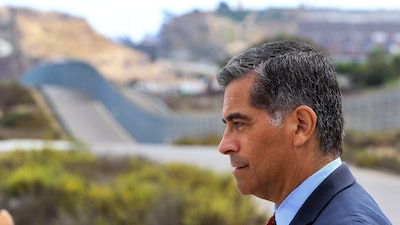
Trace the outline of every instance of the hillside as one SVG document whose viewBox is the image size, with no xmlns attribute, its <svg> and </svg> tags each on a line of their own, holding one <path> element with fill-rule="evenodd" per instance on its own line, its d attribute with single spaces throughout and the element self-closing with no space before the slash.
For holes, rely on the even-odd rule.
<svg viewBox="0 0 400 225">
<path fill-rule="evenodd" d="M 212 62 L 219 62 L 259 42 L 268 38 L 273 38 L 280 34 L 285 34 L 292 35 L 296 33 L 298 21 L 301 16 L 301 10 L 267 10 L 253 11 L 238 9 L 232 10 L 228 9 L 224 10 L 220 8 L 215 11 L 204 12 L 195 10 L 179 16 L 172 18 L 165 24 L 160 32 L 162 39 L 161 43 L 164 54 L 162 57 L 177 58 L 185 58 L 191 60 L 196 60 Z"/>
<path fill-rule="evenodd" d="M 123 46 L 114 42 L 99 34 L 90 27 L 86 20 L 68 15 L 54 12 L 43 12 L 19 8 L 0 8 L 0 18 L 2 18 L 2 23 L 0 27 L 0 38 L 7 40 L 14 45 L 14 55 L 19 62 L 19 66 L 22 67 L 18 72 L 23 72 L 40 62 L 56 61 L 73 58 L 85 61 L 96 67 L 107 79 L 118 82 L 143 76 L 142 74 L 152 74 L 152 67 L 146 54 Z M 21 74 L 15 75 L 10 74 L 9 77 L 16 77 Z"/>
<path fill-rule="evenodd" d="M 161 57 L 177 58 L 186 58 L 190 60 L 196 60 L 214 62 L 221 62 L 231 55 L 243 49 L 257 44 L 261 41 L 275 39 L 279 37 L 294 38 L 308 41 L 319 47 L 327 50 L 335 62 L 364 62 L 369 54 L 374 48 L 379 47 L 392 54 L 400 54 L 400 45 L 397 37 L 400 30 L 400 14 L 398 10 L 346 10 L 305 7 L 291 8 L 273 8 L 250 10 L 239 8 L 230 8 L 222 3 L 215 11 L 205 11 L 195 10 L 169 19 L 163 26 L 160 32 L 161 36 L 160 46 L 162 50 Z"/>
</svg>

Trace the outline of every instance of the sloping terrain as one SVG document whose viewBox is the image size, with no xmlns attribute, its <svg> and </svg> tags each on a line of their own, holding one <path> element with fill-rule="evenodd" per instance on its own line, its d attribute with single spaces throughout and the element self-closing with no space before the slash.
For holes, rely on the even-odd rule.
<svg viewBox="0 0 400 225">
<path fill-rule="evenodd" d="M 149 63 L 146 55 L 115 43 L 94 31 L 84 19 L 74 17 L 57 13 L 43 12 L 22 9 L 16 11 L 16 21 L 19 32 L 19 41 L 21 50 L 27 58 L 40 61 L 51 61 L 74 58 L 85 61 L 95 66 L 106 78 L 116 81 L 122 81 L 135 76 L 135 68 L 143 66 Z"/>
<path fill-rule="evenodd" d="M 8 69 L 10 73 L 2 75 L 3 78 L 10 78 L 14 79 L 34 66 L 40 63 L 58 61 L 66 59 L 78 59 L 89 63 L 95 67 L 108 79 L 115 82 L 121 82 L 133 79 L 137 79 L 146 75 L 151 77 L 155 70 L 152 65 L 147 54 L 135 50 L 121 45 L 105 37 L 93 30 L 85 19 L 54 12 L 44 12 L 21 8 L 0 8 L 0 39 L 4 40 L 10 43 L 13 48 L 13 53 L 8 57 L 13 59 L 14 64 L 12 68 Z"/>
</svg>

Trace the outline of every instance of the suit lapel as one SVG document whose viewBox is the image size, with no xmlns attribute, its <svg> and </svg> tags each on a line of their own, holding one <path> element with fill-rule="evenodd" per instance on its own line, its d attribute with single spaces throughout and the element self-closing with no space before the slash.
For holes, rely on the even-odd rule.
<svg viewBox="0 0 400 225">
<path fill-rule="evenodd" d="M 308 198 L 297 213 L 290 224 L 292 225 L 301 224 L 312 224 L 316 219 L 321 212 L 335 195 L 342 190 L 355 183 L 355 178 L 351 173 L 347 165 L 344 163 L 338 168 L 321 183 L 313 192 Z"/>
</svg>

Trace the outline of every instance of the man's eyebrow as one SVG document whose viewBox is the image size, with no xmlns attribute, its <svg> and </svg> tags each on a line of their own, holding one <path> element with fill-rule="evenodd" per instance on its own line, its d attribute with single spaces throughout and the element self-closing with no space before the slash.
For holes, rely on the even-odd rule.
<svg viewBox="0 0 400 225">
<path fill-rule="evenodd" d="M 247 116 L 243 114 L 237 112 L 235 113 L 230 114 L 225 118 L 227 119 L 223 118 L 222 120 L 224 123 L 233 121 L 235 119 L 249 120 L 251 119 Z"/>
</svg>

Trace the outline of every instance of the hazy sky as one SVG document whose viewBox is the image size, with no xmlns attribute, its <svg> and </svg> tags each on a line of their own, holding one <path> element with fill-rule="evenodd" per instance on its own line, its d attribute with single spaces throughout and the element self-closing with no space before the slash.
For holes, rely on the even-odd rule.
<svg viewBox="0 0 400 225">
<path fill-rule="evenodd" d="M 139 41 L 147 34 L 153 34 L 158 31 L 163 20 L 163 12 L 167 11 L 177 15 L 188 12 L 196 8 L 202 10 L 212 10 L 216 8 L 222 0 L 141 0 L 137 1 L 123 0 L 0 0 L 0 6 L 20 6 L 29 7 L 44 11 L 58 11 L 81 17 L 86 18 L 93 28 L 104 35 L 112 38 L 124 35 L 130 36 L 135 41 Z M 247 9 L 264 9 L 272 7 L 296 7 L 302 4 L 308 7 L 331 7 L 343 9 L 400 9 L 400 1 L 396 0 L 374 0 L 370 1 L 350 0 L 271 0 L 266 1 L 258 0 L 224 0 L 232 9 L 240 4 Z"/>
</svg>

